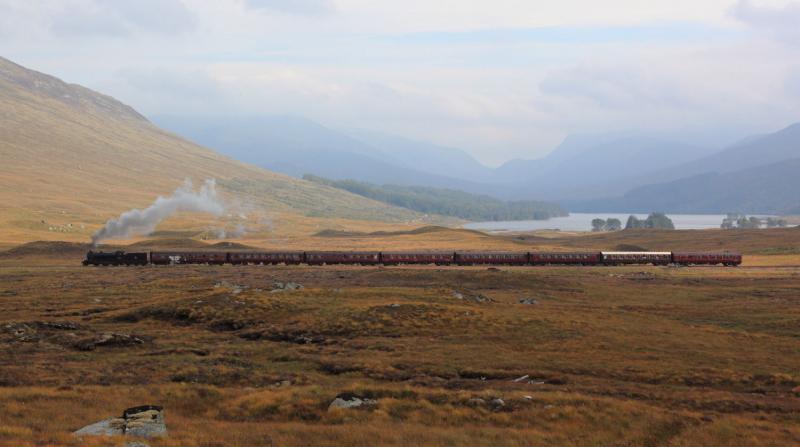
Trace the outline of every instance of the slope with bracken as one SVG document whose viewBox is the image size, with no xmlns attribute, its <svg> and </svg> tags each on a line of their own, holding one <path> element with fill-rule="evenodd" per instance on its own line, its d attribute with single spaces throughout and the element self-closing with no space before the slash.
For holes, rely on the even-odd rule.
<svg viewBox="0 0 800 447">
<path fill-rule="evenodd" d="M 334 189 L 284 176 L 230 159 L 159 129 L 130 107 L 110 97 L 28 69 L 0 57 L 0 208 L 0 242 L 15 243 L 38 239 L 86 240 L 89 234 L 106 220 L 129 208 L 146 206 L 158 195 L 168 194 L 188 178 L 199 182 L 208 178 L 216 178 L 223 194 L 250 209 L 264 210 L 302 224 L 307 224 L 308 216 L 401 222 L 416 219 L 419 215 Z"/>
</svg>

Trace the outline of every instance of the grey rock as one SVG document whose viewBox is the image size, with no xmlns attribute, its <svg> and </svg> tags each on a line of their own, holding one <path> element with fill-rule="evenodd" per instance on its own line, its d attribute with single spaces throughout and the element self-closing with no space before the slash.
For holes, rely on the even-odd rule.
<svg viewBox="0 0 800 447">
<path fill-rule="evenodd" d="M 526 381 L 529 379 L 529 375 L 525 375 L 513 380 L 513 382 L 518 383 Z"/>
<path fill-rule="evenodd" d="M 328 408 L 329 412 L 336 409 L 354 409 L 356 408 L 373 409 L 377 406 L 377 400 L 362 397 L 349 393 L 344 393 L 337 396 L 331 403 Z"/>
<path fill-rule="evenodd" d="M 76 343 L 75 347 L 80 350 L 89 351 L 96 349 L 98 347 L 123 347 L 142 344 L 145 342 L 140 338 L 129 334 L 113 333 L 104 333 L 91 339 L 80 341 Z"/>
<path fill-rule="evenodd" d="M 299 290 L 305 288 L 302 284 L 291 282 L 284 283 L 275 281 L 273 284 L 273 289 L 269 292 L 274 293 L 290 290 Z"/>
<path fill-rule="evenodd" d="M 523 299 L 518 300 L 519 304 L 528 305 L 536 305 L 540 303 L 535 299 L 531 298 L 523 298 Z"/>
<path fill-rule="evenodd" d="M 498 410 L 504 407 L 505 403 L 503 399 L 499 398 L 495 398 L 490 401 L 490 405 L 494 410 Z"/>
<path fill-rule="evenodd" d="M 166 436 L 167 430 L 164 420 L 163 408 L 156 406 L 143 406 L 129 409 L 124 412 L 124 416 L 126 423 L 125 435 L 149 438 Z"/>
<path fill-rule="evenodd" d="M 72 433 L 76 436 L 82 436 L 86 435 L 91 436 L 109 436 L 124 435 L 125 420 L 121 418 L 110 418 L 86 426 Z"/>
<path fill-rule="evenodd" d="M 78 436 L 116 436 L 121 435 L 145 438 L 149 439 L 157 437 L 162 437 L 167 435 L 167 430 L 162 407 L 151 405 L 130 408 L 125 410 L 122 417 L 112 418 L 106 419 L 86 426 L 74 432 L 73 435 Z"/>
<path fill-rule="evenodd" d="M 491 298 L 481 294 L 469 294 L 461 293 L 457 291 L 453 291 L 453 297 L 460 300 L 471 301 L 471 302 L 480 303 L 492 302 L 493 300 Z"/>
<path fill-rule="evenodd" d="M 150 447 L 149 444 L 143 442 L 137 441 L 132 441 L 127 443 L 126 443 L 125 447 Z"/>
</svg>

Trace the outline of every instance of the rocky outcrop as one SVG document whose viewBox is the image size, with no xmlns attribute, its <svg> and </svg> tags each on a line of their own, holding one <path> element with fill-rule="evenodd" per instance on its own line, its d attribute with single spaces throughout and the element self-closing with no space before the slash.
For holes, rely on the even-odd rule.
<svg viewBox="0 0 800 447">
<path fill-rule="evenodd" d="M 158 437 L 162 437 L 167 435 L 167 430 L 164 418 L 163 407 L 152 405 L 145 405 L 126 409 L 123 413 L 121 417 L 116 417 L 103 420 L 86 426 L 74 432 L 74 436 L 117 436 L 121 435 L 144 438 L 148 439 Z"/>
<path fill-rule="evenodd" d="M 104 334 L 88 339 L 82 340 L 76 343 L 75 346 L 78 350 L 89 351 L 96 349 L 98 347 L 123 347 L 143 344 L 144 340 L 136 336 L 118 333 L 102 333 Z"/>
</svg>

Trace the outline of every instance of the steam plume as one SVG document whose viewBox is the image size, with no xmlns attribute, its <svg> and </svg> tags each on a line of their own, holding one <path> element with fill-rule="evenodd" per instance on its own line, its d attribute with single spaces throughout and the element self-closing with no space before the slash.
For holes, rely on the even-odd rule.
<svg viewBox="0 0 800 447">
<path fill-rule="evenodd" d="M 194 212 L 205 212 L 220 215 L 224 212 L 225 207 L 217 197 L 215 186 L 215 180 L 211 179 L 205 181 L 197 192 L 193 191 L 191 180 L 187 179 L 181 187 L 177 188 L 171 196 L 165 198 L 160 196 L 148 207 L 142 210 L 135 209 L 122 213 L 119 217 L 108 220 L 103 228 L 97 231 L 92 237 L 92 242 L 95 246 L 103 240 L 115 238 L 125 238 L 135 235 L 147 234 L 153 231 L 158 224 L 175 213 L 183 211 Z"/>
</svg>

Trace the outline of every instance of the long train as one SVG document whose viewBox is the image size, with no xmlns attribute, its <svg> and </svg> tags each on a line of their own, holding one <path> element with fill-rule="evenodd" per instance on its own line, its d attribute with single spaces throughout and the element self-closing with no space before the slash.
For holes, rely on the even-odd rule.
<svg viewBox="0 0 800 447">
<path fill-rule="evenodd" d="M 127 253 L 123 251 L 107 252 L 89 251 L 82 265 L 106 266 L 197 264 L 266 265 L 286 264 L 329 265 L 339 264 L 362 265 L 457 265 L 461 266 L 480 265 L 526 266 L 555 265 L 595 266 L 600 265 L 641 265 L 645 264 L 660 265 L 710 265 L 739 266 L 743 260 L 741 254 L 728 252 L 631 252 L 609 251 L 585 252 L 484 252 L 457 251 L 438 252 L 310 251 L 158 251 Z"/>
</svg>

